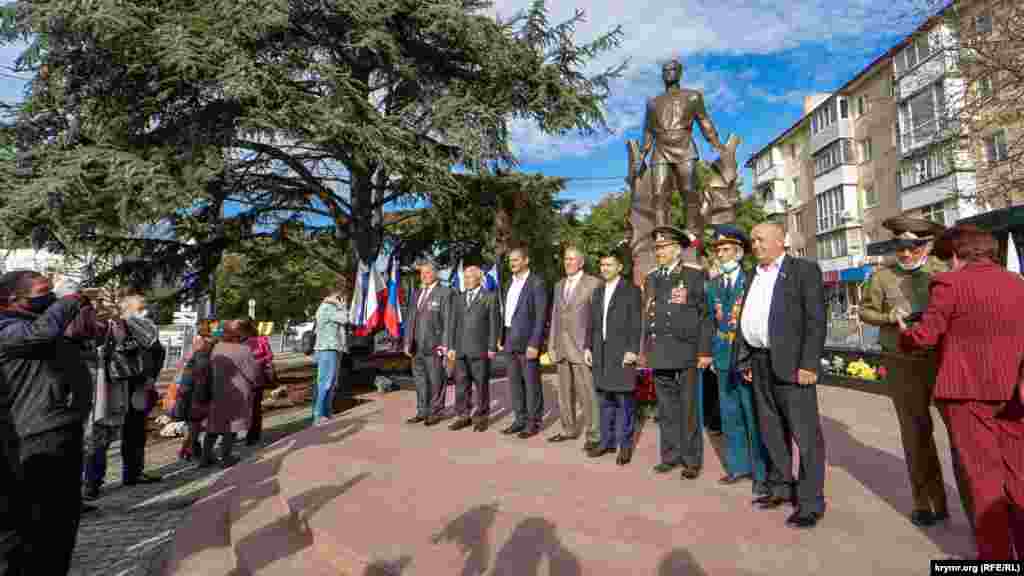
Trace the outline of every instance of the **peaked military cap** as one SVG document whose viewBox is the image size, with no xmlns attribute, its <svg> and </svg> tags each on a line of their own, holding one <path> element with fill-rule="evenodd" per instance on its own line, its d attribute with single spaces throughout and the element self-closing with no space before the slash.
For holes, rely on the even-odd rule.
<svg viewBox="0 0 1024 576">
<path fill-rule="evenodd" d="M 897 250 L 904 248 L 922 246 L 944 231 L 945 227 L 929 220 L 900 216 L 885 219 L 882 225 L 893 233 L 894 239 L 891 245 L 892 249 Z"/>
<path fill-rule="evenodd" d="M 721 245 L 728 244 L 733 244 L 745 248 L 749 245 L 749 238 L 743 231 L 736 227 L 731 225 L 716 225 L 714 228 L 714 236 L 710 247 L 715 248 Z"/>
<path fill-rule="evenodd" d="M 673 226 L 658 226 L 652 232 L 652 237 L 656 245 L 667 243 L 678 243 L 684 249 L 694 244 L 694 238 L 688 232 Z"/>
</svg>

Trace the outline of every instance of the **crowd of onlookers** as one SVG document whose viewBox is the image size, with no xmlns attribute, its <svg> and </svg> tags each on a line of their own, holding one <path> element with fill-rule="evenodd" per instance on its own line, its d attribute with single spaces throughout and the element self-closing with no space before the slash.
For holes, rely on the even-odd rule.
<svg viewBox="0 0 1024 576">
<path fill-rule="evenodd" d="M 97 509 L 89 503 L 99 499 L 107 472 L 108 451 L 113 441 L 120 440 L 123 486 L 160 482 L 161 478 L 144 470 L 148 415 L 158 403 L 157 383 L 166 358 L 156 324 L 149 318 L 146 302 L 141 294 L 123 294 L 114 299 L 95 289 L 78 289 L 66 282 L 54 286 L 46 275 L 32 271 L 14 271 L 0 276 L 0 576 L 59 575 L 68 573 L 81 515 Z M 262 392 L 274 379 L 273 356 L 266 338 L 258 335 L 254 321 L 230 319 L 218 332 L 197 335 L 190 354 L 178 364 L 172 414 L 188 426 L 180 457 L 199 460 L 201 466 L 234 464 L 232 450 L 236 434 L 244 433 L 249 444 L 260 441 Z M 213 456 L 218 438 L 221 446 L 218 459 Z"/>
</svg>

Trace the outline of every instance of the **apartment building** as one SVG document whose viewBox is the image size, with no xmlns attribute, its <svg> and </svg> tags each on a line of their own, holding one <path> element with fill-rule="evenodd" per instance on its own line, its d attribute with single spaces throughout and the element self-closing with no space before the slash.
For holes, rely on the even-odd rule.
<svg viewBox="0 0 1024 576">
<path fill-rule="evenodd" d="M 771 218 L 784 222 L 795 254 L 816 259 L 823 270 L 830 312 L 834 317 L 849 313 L 859 304 L 864 284 L 881 258 L 866 255 L 866 245 L 892 237 L 880 224 L 886 219 L 900 214 L 930 219 L 948 225 L 981 212 L 1024 202 L 1023 179 L 1013 160 L 1013 144 L 1023 142 L 1024 123 L 1006 124 L 1005 119 L 1021 115 L 992 113 L 993 102 L 1019 112 L 1020 91 L 998 97 L 1002 75 L 961 71 L 961 43 L 998 33 L 998 20 L 1012 10 L 1024 18 L 1024 8 L 1003 0 L 970 0 L 963 6 L 954 5 L 929 20 L 831 94 L 808 97 L 800 120 L 753 155 L 745 165 L 753 171 L 753 187 Z M 786 154 L 789 145 L 803 150 L 803 154 Z M 965 107 L 976 106 L 978 114 L 965 114 Z M 793 185 L 794 177 L 805 186 Z"/>
</svg>

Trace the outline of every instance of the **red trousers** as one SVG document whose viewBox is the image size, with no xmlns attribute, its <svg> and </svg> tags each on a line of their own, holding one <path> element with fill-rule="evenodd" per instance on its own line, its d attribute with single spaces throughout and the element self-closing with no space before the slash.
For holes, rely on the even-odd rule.
<svg viewBox="0 0 1024 576">
<path fill-rule="evenodd" d="M 998 403 L 985 402 L 936 400 L 946 422 L 953 447 L 959 452 L 961 471 L 973 503 L 974 527 L 979 560 L 991 561 L 1024 559 L 1024 407 L 1018 402 L 1012 402 L 1002 412 Z"/>
</svg>

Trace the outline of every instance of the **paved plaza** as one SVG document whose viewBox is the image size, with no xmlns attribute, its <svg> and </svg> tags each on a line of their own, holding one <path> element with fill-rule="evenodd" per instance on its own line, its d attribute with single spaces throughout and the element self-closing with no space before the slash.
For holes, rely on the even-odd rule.
<svg viewBox="0 0 1024 576">
<path fill-rule="evenodd" d="M 321 427 L 303 430 L 276 442 L 200 488 L 204 498 L 176 516 L 173 540 L 150 564 L 159 574 L 224 576 L 296 574 L 356 576 L 383 575 L 579 575 L 928 574 L 930 559 L 970 556 L 974 547 L 953 484 L 944 430 L 938 434 L 953 517 L 946 526 L 921 529 L 909 524 L 910 496 L 894 412 L 887 397 L 830 386 L 819 387 L 829 464 L 826 516 L 814 531 L 795 531 L 782 525 L 790 509 L 752 510 L 749 483 L 721 487 L 717 439 L 706 452 L 704 473 L 697 481 L 683 482 L 677 475 L 657 476 L 650 469 L 657 461 L 657 424 L 649 421 L 642 430 L 632 465 L 619 468 L 611 455 L 597 460 L 586 458 L 578 446 L 545 442 L 557 429 L 557 411 L 549 402 L 545 433 L 526 441 L 502 436 L 496 431 L 512 419 L 505 409 L 506 384 L 495 381 L 495 412 L 489 432 L 406 425 L 405 419 L 415 412 L 413 391 L 363 395 L 366 402 Z M 187 498 L 158 496 L 154 487 L 153 499 L 138 503 L 125 518 L 139 524 L 169 508 L 188 504 Z M 167 540 L 173 525 L 151 531 Z M 555 398 L 548 376 L 546 400 Z"/>
</svg>

